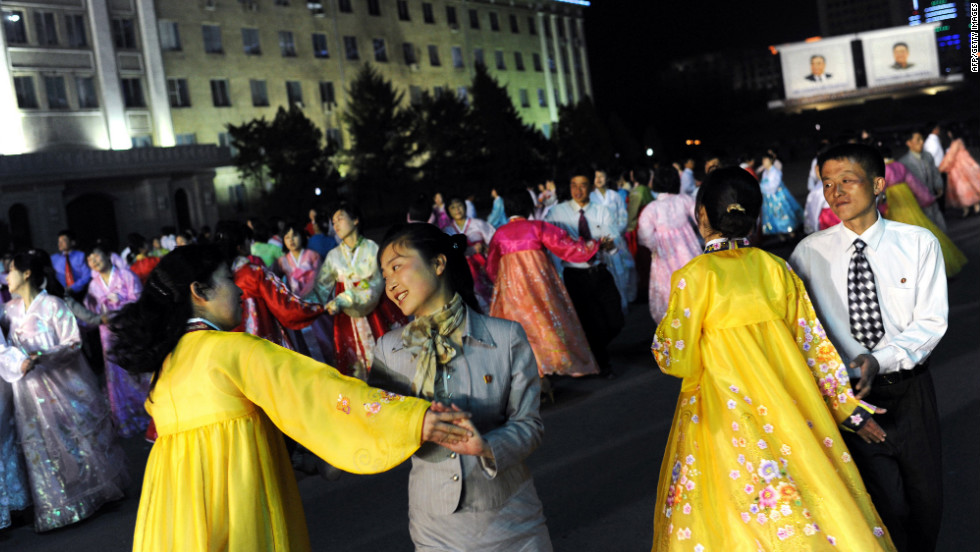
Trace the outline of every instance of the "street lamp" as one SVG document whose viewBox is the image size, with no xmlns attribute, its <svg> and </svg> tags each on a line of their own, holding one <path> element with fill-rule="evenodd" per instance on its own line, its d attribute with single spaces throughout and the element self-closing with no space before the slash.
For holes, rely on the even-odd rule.
<svg viewBox="0 0 980 552">
<path fill-rule="evenodd" d="M 654 153 L 654 150 L 651 148 L 647 148 L 646 150 L 646 154 L 648 157 L 652 157 Z"/>
<path fill-rule="evenodd" d="M 316 187 L 314 191 L 314 192 L 316 196 L 320 196 L 322 192 L 321 188 L 320 187 Z"/>
</svg>

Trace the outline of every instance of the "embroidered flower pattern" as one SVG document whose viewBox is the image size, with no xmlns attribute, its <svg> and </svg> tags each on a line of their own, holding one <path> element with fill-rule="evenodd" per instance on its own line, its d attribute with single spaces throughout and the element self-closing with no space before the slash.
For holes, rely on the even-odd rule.
<svg viewBox="0 0 980 552">
<path fill-rule="evenodd" d="M 378 402 L 374 402 L 370 403 L 364 403 L 363 406 L 368 416 L 376 414 L 381 411 L 381 404 Z"/>
<path fill-rule="evenodd" d="M 343 412 L 346 414 L 350 414 L 351 409 L 350 402 L 349 398 L 346 397 L 341 394 L 338 397 L 336 409 Z"/>
</svg>

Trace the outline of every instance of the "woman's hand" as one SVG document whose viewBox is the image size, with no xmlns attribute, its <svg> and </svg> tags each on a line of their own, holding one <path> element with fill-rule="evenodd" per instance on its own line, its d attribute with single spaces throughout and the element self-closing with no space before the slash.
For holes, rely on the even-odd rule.
<svg viewBox="0 0 980 552">
<path fill-rule="evenodd" d="M 27 358 L 22 362 L 21 369 L 22 374 L 28 373 L 34 366 L 36 362 L 36 356 L 32 356 Z"/>
<path fill-rule="evenodd" d="M 887 435 L 872 417 L 856 432 L 866 443 L 883 443 Z"/>
<path fill-rule="evenodd" d="M 491 449 L 467 415 L 467 417 L 455 422 L 458 426 L 468 431 L 471 435 L 467 440 L 454 443 L 438 443 L 448 449 L 459 454 L 474 456 L 480 456 L 493 459 L 493 454 Z M 460 413 L 460 409 L 455 404 L 448 407 L 439 403 L 433 403 L 433 410 Z"/>
<path fill-rule="evenodd" d="M 469 413 L 457 411 L 450 411 L 444 407 L 437 406 L 439 403 L 433 403 L 429 410 L 427 410 L 423 421 L 422 436 L 422 441 L 431 441 L 444 446 L 457 444 L 471 438 L 472 433 L 465 427 L 460 422 L 468 422 Z"/>
<path fill-rule="evenodd" d="M 326 312 L 331 315 L 336 315 L 340 310 L 336 303 L 336 300 L 331 300 L 325 307 Z"/>
</svg>

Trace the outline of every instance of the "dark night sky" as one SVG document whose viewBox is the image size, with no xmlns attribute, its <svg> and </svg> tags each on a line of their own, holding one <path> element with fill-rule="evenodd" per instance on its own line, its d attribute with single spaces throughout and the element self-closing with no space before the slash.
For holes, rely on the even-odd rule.
<svg viewBox="0 0 980 552">
<path fill-rule="evenodd" d="M 816 2 L 812 0 L 797 2 L 778 0 L 735 1 L 593 0 L 591 6 L 584 10 L 587 42 L 595 99 L 600 112 L 606 114 L 615 111 L 638 132 L 655 115 L 653 103 L 665 104 L 664 99 L 651 101 L 651 89 L 656 87 L 655 72 L 671 60 L 733 47 L 758 47 L 764 49 L 771 45 L 800 41 L 819 34 Z"/>
</svg>

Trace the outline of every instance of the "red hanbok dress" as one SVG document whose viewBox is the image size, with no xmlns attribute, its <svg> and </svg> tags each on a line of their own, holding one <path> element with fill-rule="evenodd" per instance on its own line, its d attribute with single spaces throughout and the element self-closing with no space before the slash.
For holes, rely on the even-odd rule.
<svg viewBox="0 0 980 552">
<path fill-rule="evenodd" d="M 571 262 L 586 262 L 598 253 L 598 242 L 571 239 L 564 230 L 543 221 L 531 221 L 516 217 L 496 230 L 490 244 L 486 271 L 495 284 L 489 315 L 518 322 L 524 328 L 536 359 L 540 377 L 551 374 L 577 376 L 597 374 L 599 370 L 569 295 L 545 249 L 562 259 Z"/>
<path fill-rule="evenodd" d="M 245 257 L 238 257 L 232 266 L 235 284 L 243 291 L 242 300 L 242 323 L 232 331 L 241 331 L 264 338 L 272 342 L 290 349 L 295 349 L 282 328 L 298 330 L 306 327 L 324 312 L 321 305 L 305 302 L 292 293 L 281 280 L 268 270 L 255 264 Z"/>
<path fill-rule="evenodd" d="M 341 310 L 334 317 L 334 339 L 336 368 L 342 373 L 366 380 L 373 358 L 373 349 L 378 338 L 391 329 L 406 324 L 408 320 L 384 292 L 384 281 L 377 263 L 378 245 L 371 240 L 361 237 L 353 249 L 343 242 L 328 253 L 319 271 L 314 292 L 317 301 L 325 304 L 332 299 Z"/>
</svg>

